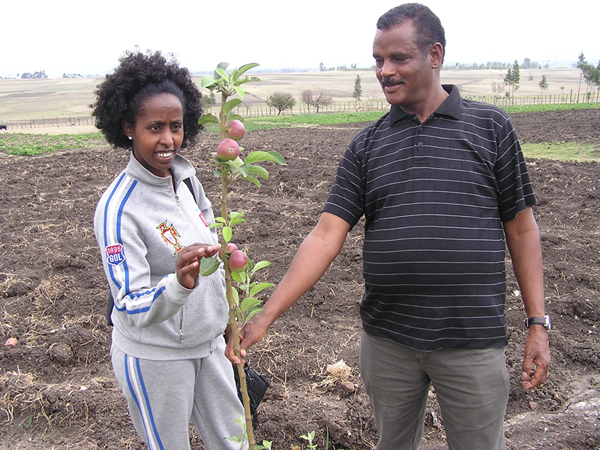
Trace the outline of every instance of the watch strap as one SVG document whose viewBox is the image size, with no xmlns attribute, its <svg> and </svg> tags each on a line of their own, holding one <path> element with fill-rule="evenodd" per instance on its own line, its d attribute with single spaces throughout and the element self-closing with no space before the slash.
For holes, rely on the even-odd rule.
<svg viewBox="0 0 600 450">
<path fill-rule="evenodd" d="M 547 330 L 551 330 L 551 325 L 549 316 L 547 314 L 546 316 L 540 317 L 534 317 L 525 319 L 525 325 L 528 329 L 531 325 L 540 325 L 544 326 Z"/>
</svg>

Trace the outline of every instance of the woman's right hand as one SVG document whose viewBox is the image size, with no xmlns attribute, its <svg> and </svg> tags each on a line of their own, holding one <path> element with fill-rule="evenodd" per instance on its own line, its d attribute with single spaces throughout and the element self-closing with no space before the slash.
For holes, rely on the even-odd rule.
<svg viewBox="0 0 600 450">
<path fill-rule="evenodd" d="M 179 252 L 176 261 L 176 273 L 179 283 L 184 287 L 188 289 L 193 289 L 195 285 L 196 280 L 199 275 L 200 265 L 200 261 L 202 257 L 211 257 L 218 253 L 220 246 L 218 245 L 211 245 L 196 243 L 186 247 Z"/>
</svg>

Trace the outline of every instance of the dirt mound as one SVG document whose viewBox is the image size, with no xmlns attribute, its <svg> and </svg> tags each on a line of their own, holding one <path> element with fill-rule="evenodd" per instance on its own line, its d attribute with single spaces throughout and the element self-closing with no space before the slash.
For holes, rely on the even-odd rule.
<svg viewBox="0 0 600 450">
<path fill-rule="evenodd" d="M 34 158 L 10 157 L 0 158 L 0 265 L 1 344 L 9 338 L 19 339 L 16 347 L 0 347 L 0 448 L 35 449 L 144 449 L 129 420 L 125 402 L 112 375 L 109 357 L 110 331 L 104 319 L 106 284 L 91 222 L 96 202 L 113 177 L 127 164 L 127 152 L 106 147 Z M 511 390 L 505 429 L 510 449 L 600 449 L 600 345 L 598 340 L 600 312 L 600 208 L 600 168 L 597 163 L 562 163 L 537 159 L 528 163 L 539 203 L 535 210 L 542 234 L 547 304 L 556 329 L 550 334 L 553 359 L 549 383 L 534 392 L 523 392 L 519 383 L 524 338 L 522 305 L 514 277 L 509 268 L 507 311 L 510 340 L 507 351 Z M 361 327 L 358 310 L 362 292 L 362 227 L 355 227 L 327 275 L 272 327 L 264 341 L 251 350 L 250 363 L 270 380 L 271 386 L 259 411 L 258 440 L 272 440 L 277 450 L 306 443 L 299 437 L 315 429 L 321 449 L 328 431 L 330 448 L 373 449 L 377 439 L 369 402 L 357 369 Z M 276 283 L 281 279 L 299 244 L 317 222 L 343 150 L 363 124 L 333 127 L 295 128 L 249 133 L 243 142 L 247 150 L 277 150 L 287 159 L 288 167 L 269 167 L 271 178 L 260 190 L 240 183 L 229 193 L 233 209 L 244 210 L 248 221 L 237 229 L 234 240 L 254 258 L 272 261 L 267 278 Z M 600 110 L 514 115 L 513 120 L 523 142 L 571 141 L 600 143 Z M 209 197 L 216 205 L 219 193 L 218 180 L 213 177 L 208 155 L 217 145 L 217 135 L 205 135 L 200 146 L 183 152 L 195 165 Z M 433 392 L 422 449 L 444 449 L 443 427 Z M 344 371 L 334 372 L 326 368 L 342 360 Z M 199 436 L 193 435 L 193 448 L 201 448 Z"/>
</svg>

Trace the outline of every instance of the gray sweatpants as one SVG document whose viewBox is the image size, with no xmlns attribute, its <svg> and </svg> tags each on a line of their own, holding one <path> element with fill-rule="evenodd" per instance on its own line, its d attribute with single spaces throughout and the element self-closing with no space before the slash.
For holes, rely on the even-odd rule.
<svg viewBox="0 0 600 450">
<path fill-rule="evenodd" d="M 417 450 L 422 437 L 429 387 L 433 382 L 441 409 L 449 450 L 505 450 L 503 425 L 509 389 L 508 376 L 503 348 L 482 349 L 444 349 L 431 352 L 423 352 L 412 350 L 392 342 L 363 333 L 360 351 L 360 372 L 374 409 L 374 417 L 380 438 L 376 450 Z"/>
<path fill-rule="evenodd" d="M 239 450 L 241 445 L 227 438 L 243 436 L 241 426 L 236 420 L 244 418 L 243 407 L 237 395 L 231 362 L 224 356 L 225 341 L 221 339 L 212 354 L 204 358 L 192 360 L 160 361 L 140 359 L 129 356 L 113 346 L 112 351 L 112 361 L 115 375 L 127 400 L 131 417 L 137 431 L 147 444 L 149 449 L 183 450 L 190 449 L 188 426 L 191 419 L 197 428 L 207 450 Z"/>
</svg>

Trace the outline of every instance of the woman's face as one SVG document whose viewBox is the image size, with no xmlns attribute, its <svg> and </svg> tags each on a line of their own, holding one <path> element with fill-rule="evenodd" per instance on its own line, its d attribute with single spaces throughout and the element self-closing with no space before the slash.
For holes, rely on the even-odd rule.
<svg viewBox="0 0 600 450">
<path fill-rule="evenodd" d="M 184 134 L 183 125 L 183 108 L 179 99 L 172 94 L 164 93 L 148 98 L 142 105 L 139 113 L 136 117 L 134 126 L 127 123 L 123 124 L 124 132 L 132 140 L 134 156 L 145 168 L 158 177 L 165 177 L 170 176 L 170 169 L 182 143 Z"/>
</svg>

